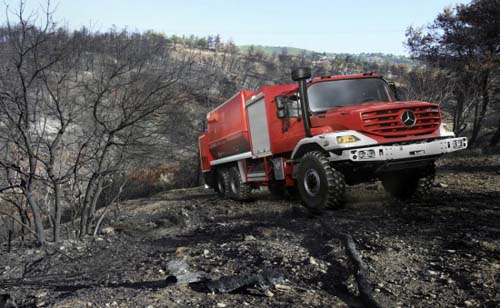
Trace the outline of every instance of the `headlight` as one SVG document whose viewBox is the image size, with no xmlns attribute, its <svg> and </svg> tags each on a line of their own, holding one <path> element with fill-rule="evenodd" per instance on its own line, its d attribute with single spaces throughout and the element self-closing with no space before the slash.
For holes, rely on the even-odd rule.
<svg viewBox="0 0 500 308">
<path fill-rule="evenodd" d="M 351 135 L 347 135 L 345 136 L 340 136 L 336 137 L 336 140 L 337 144 L 350 143 L 355 142 L 361 140 L 355 136 Z"/>
</svg>

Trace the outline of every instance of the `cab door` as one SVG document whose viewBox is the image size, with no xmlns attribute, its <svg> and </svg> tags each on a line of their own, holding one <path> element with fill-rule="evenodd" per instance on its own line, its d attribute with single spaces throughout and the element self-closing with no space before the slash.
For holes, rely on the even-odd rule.
<svg viewBox="0 0 500 308">
<path fill-rule="evenodd" d="M 280 138 L 275 138 L 275 150 L 272 152 L 281 153 L 292 152 L 299 141 L 305 137 L 304 127 L 302 119 L 300 104 L 297 95 L 291 95 L 287 101 L 286 105 L 286 117 L 279 120 L 275 128 L 274 126 L 274 131 L 279 133 L 281 135 Z"/>
</svg>

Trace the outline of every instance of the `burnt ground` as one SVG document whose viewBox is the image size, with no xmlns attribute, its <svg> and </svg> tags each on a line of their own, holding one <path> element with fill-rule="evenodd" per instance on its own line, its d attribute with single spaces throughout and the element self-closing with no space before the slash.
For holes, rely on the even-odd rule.
<svg viewBox="0 0 500 308">
<path fill-rule="evenodd" d="M 108 233 L 80 242 L 66 241 L 55 249 L 16 248 L 10 253 L 0 252 L 0 293 L 10 293 L 21 307 L 43 306 L 70 307 L 361 307 L 353 272 L 341 242 L 324 231 L 317 217 L 312 217 L 295 201 L 274 201 L 266 191 L 256 192 L 255 202 L 243 203 L 220 199 L 202 188 L 166 192 L 147 199 L 128 201 L 120 204 L 120 211 L 106 223 Z M 324 217 L 332 228 L 352 235 L 363 258 L 369 267 L 369 278 L 376 300 L 384 307 L 500 307 L 500 155 L 471 155 L 440 160 L 434 196 L 428 204 L 399 204 L 387 199 L 379 183 L 350 187 L 345 209 L 324 212 Z M 265 269 L 275 269 L 284 274 L 286 289 L 270 289 L 274 296 L 266 296 L 258 289 L 245 289 L 231 293 L 211 294 L 203 284 L 180 285 L 167 281 L 166 262 L 182 257 L 193 269 L 206 272 L 213 277 L 255 273 Z"/>
</svg>

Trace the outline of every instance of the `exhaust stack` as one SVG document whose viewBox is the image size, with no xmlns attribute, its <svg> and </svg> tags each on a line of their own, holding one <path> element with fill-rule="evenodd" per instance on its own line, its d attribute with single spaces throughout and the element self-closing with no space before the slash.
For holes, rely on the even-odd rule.
<svg viewBox="0 0 500 308">
<path fill-rule="evenodd" d="M 293 81 L 297 81 L 299 86 L 299 90 L 301 109 L 303 117 L 304 126 L 306 137 L 312 137 L 311 131 L 311 127 L 309 115 L 309 103 L 307 93 L 306 80 L 311 77 L 311 69 L 307 67 L 300 67 L 292 70 L 291 76 Z"/>
</svg>

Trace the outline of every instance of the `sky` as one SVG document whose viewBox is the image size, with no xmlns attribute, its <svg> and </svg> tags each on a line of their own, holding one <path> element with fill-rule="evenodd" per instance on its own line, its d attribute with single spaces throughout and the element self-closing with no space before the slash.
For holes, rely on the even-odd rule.
<svg viewBox="0 0 500 308">
<path fill-rule="evenodd" d="M 205 36 L 219 34 L 226 42 L 229 38 L 239 45 L 289 46 L 308 49 L 320 52 L 351 53 L 378 52 L 407 55 L 407 51 L 404 46 L 406 28 L 411 25 L 420 26 L 430 23 L 445 7 L 459 3 L 467 3 L 471 0 L 331 0 L 327 1 L 269 0 L 214 0 L 210 1 L 206 0 L 143 0 L 139 1 L 125 0 L 51 0 L 56 21 L 72 29 L 90 25 L 92 30 L 105 31 L 114 25 L 119 28 L 126 27 L 130 30 L 153 30 L 167 34 Z M 5 12 L 5 4 L 12 8 L 17 8 L 20 0 L 4 0 L 0 5 L 1 12 Z M 29 11 L 39 8 L 46 1 L 36 0 L 26 0 Z M 0 14 L 0 23 L 5 23 L 5 14 Z"/>
</svg>

